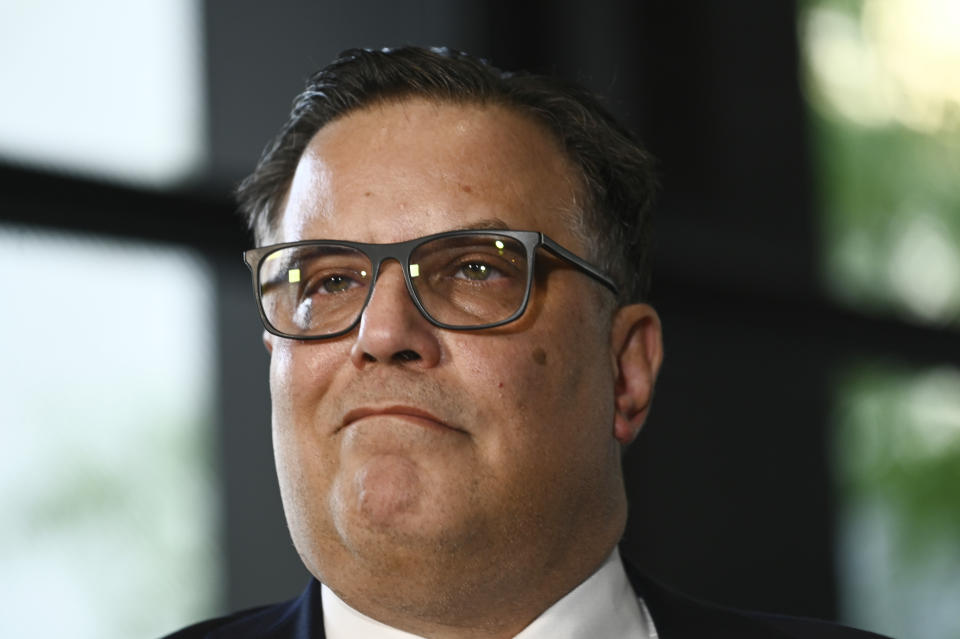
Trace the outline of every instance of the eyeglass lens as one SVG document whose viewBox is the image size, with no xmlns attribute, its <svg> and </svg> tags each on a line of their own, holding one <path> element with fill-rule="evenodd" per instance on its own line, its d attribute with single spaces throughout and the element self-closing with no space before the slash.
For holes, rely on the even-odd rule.
<svg viewBox="0 0 960 639">
<path fill-rule="evenodd" d="M 528 263 L 525 245 L 513 238 L 492 233 L 435 238 L 420 244 L 413 250 L 406 268 L 415 294 L 425 312 L 437 323 L 458 327 L 480 327 L 506 320 L 520 309 L 527 289 Z M 261 302 L 266 318 L 275 329 L 288 335 L 305 336 L 327 335 L 348 329 L 358 318 L 370 293 L 374 267 L 369 257 L 357 248 L 335 244 L 322 244 L 280 248 L 264 257 L 260 267 Z"/>
</svg>

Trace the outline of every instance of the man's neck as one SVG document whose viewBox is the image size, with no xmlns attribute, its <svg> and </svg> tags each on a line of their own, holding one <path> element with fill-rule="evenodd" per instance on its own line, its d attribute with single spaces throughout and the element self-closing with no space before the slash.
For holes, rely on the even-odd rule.
<svg viewBox="0 0 960 639">
<path fill-rule="evenodd" d="M 584 549 L 574 557 L 564 557 L 562 561 L 542 562 L 540 568 L 531 570 L 529 565 L 522 571 L 515 566 L 489 558 L 477 557 L 475 565 L 463 567 L 458 581 L 442 580 L 451 585 L 441 590 L 436 587 L 435 570 L 414 571 L 410 570 L 397 571 L 381 566 L 379 572 L 381 580 L 392 582 L 392 589 L 383 596 L 381 587 L 373 597 L 369 589 L 359 593 L 338 588 L 336 583 L 328 584 L 347 605 L 388 626 L 421 636 L 457 639 L 496 639 L 513 637 L 545 611 L 597 571 L 605 563 L 615 546 L 611 546 L 592 553 Z M 401 581 L 383 576 L 402 574 L 407 577 Z M 371 581 L 354 579 L 349 584 Z M 431 600 L 425 599 L 431 592 L 436 597 Z"/>
<path fill-rule="evenodd" d="M 413 634 L 382 623 L 350 607 L 327 587 L 323 586 L 323 604 L 325 628 L 329 639 L 341 639 L 360 636 L 372 639 L 413 639 L 422 635 L 448 637 L 492 637 L 507 636 L 519 639 L 555 639 L 559 637 L 656 637 L 655 630 L 642 600 L 638 599 L 627 579 L 619 554 L 615 549 L 599 569 L 522 629 L 494 634 L 448 628 L 445 633 L 425 632 Z"/>
</svg>

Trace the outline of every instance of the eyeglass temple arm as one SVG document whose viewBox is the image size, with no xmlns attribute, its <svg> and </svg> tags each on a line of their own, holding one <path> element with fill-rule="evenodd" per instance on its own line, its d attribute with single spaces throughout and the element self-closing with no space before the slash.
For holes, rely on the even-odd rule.
<svg viewBox="0 0 960 639">
<path fill-rule="evenodd" d="M 541 233 L 540 236 L 542 246 L 555 255 L 579 268 L 579 269 L 605 286 L 612 291 L 615 295 L 619 296 L 618 288 L 612 279 L 602 271 Z"/>
</svg>

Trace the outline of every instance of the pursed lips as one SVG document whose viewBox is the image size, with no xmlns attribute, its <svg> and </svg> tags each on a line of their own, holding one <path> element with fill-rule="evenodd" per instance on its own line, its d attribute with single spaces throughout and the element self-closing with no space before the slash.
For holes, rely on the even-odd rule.
<svg viewBox="0 0 960 639">
<path fill-rule="evenodd" d="M 364 407 L 353 409 L 347 412 L 336 432 L 341 430 L 362 419 L 373 417 L 397 417 L 424 427 L 433 428 L 440 428 L 462 432 L 462 430 L 449 424 L 426 410 L 404 405 L 392 405 L 381 407 Z"/>
</svg>

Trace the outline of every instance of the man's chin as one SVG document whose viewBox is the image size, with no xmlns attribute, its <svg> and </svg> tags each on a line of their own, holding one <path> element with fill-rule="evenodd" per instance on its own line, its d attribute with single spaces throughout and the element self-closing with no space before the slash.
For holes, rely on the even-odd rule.
<svg viewBox="0 0 960 639">
<path fill-rule="evenodd" d="M 374 529 L 402 525 L 404 520 L 416 516 L 421 507 L 425 488 L 421 472 L 417 465 L 405 457 L 398 455 L 377 455 L 364 461 L 354 473 L 350 485 L 344 486 L 347 493 L 339 503 L 343 507 L 352 510 L 369 526 Z"/>
</svg>

